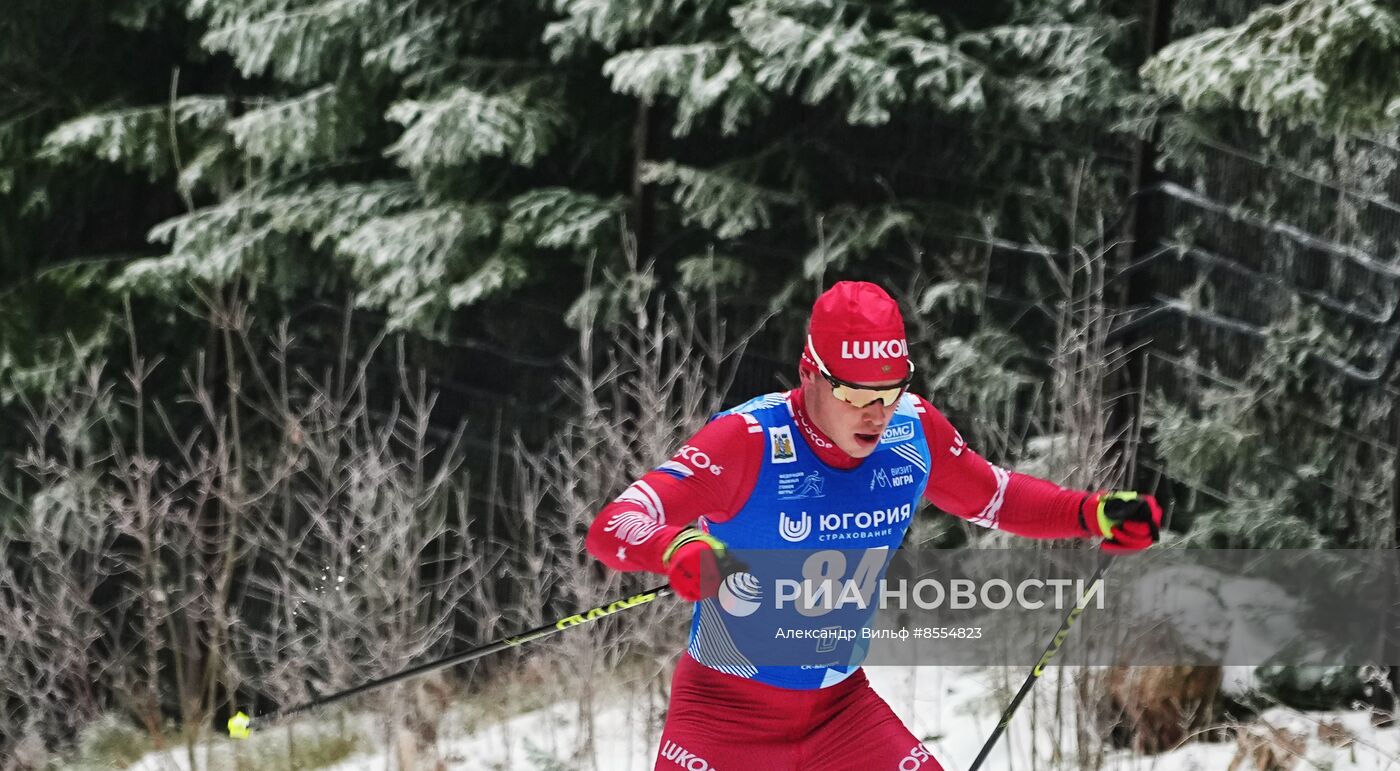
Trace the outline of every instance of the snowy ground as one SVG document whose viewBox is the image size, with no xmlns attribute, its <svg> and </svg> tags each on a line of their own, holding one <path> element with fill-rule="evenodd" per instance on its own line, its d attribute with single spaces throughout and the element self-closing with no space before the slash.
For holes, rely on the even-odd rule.
<svg viewBox="0 0 1400 771">
<path fill-rule="evenodd" d="M 439 740 L 447 768 L 493 770 L 595 768 L 604 771 L 651 770 L 656 738 L 639 717 L 638 709 L 617 697 L 600 703 L 595 723 L 596 763 L 568 761 L 578 745 L 577 705 L 569 701 L 526 713 Z M 969 766 L 1002 709 L 1008 692 L 1018 686 L 1024 670 L 938 667 L 868 667 L 870 681 L 918 736 L 922 736 L 947 771 L 962 771 Z M 1365 712 L 1302 713 L 1277 708 L 1262 715 L 1269 724 L 1305 737 L 1305 747 L 1295 769 L 1400 771 L 1400 728 L 1374 729 Z M 1072 677 L 1061 678 L 1052 669 L 1034 691 L 1034 706 L 1028 699 L 984 769 L 1010 771 L 1074 768 L 1073 737 L 1051 719 L 1057 694 L 1070 704 Z M 1102 768 L 1112 771 L 1226 771 L 1237 750 L 1237 743 L 1192 743 L 1158 756 L 1140 756 L 1126 751 L 1112 754 Z M 366 735 L 365 742 L 373 748 L 332 767 L 335 771 L 383 771 L 399 767 L 382 740 Z M 149 755 L 130 771 L 188 771 L 188 764 L 183 757 Z M 1329 746 L 1318 733 L 1322 725 L 1339 723 L 1356 738 L 1350 747 Z M 232 758 L 223 757 L 231 743 L 226 740 L 213 743 L 212 767 L 233 767 Z M 325 729 L 324 724 L 302 723 L 296 729 L 303 735 Z M 465 714 L 444 719 L 460 727 L 468 724 Z M 264 743 L 281 740 L 276 732 L 260 738 Z M 1257 771 L 1253 763 L 1242 763 L 1239 771 Z M 241 751 L 257 754 L 254 744 L 244 744 Z"/>
</svg>

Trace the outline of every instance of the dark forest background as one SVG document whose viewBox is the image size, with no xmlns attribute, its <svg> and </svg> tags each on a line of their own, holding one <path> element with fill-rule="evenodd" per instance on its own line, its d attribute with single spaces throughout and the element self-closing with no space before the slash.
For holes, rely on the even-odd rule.
<svg viewBox="0 0 1400 771">
<path fill-rule="evenodd" d="M 619 591 L 579 550 L 586 517 L 720 405 L 793 382 L 807 308 L 822 288 L 843 277 L 879 281 L 902 300 L 920 373 L 918 385 L 990 460 L 1075 485 L 1153 489 L 1169 503 L 1169 540 L 1180 547 L 1394 548 L 1400 535 L 1400 394 L 1393 365 L 1400 340 L 1400 9 L 1387 0 L 1008 0 L 930 4 L 901 0 L 111 0 L 7 0 L 0 18 L 0 537 L 0 748 L 65 748 L 96 715 L 114 713 L 156 735 L 190 741 L 239 703 L 290 702 L 536 622 Z M 953 548 L 984 537 L 940 517 L 918 535 Z M 335 577 L 359 587 L 339 610 L 323 607 Z"/>
</svg>

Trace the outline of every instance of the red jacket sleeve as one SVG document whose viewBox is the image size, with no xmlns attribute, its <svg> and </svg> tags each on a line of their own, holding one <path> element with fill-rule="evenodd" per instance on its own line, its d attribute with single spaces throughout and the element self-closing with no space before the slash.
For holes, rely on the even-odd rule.
<svg viewBox="0 0 1400 771">
<path fill-rule="evenodd" d="M 683 528 L 702 516 L 714 521 L 723 521 L 735 515 L 747 500 L 756 483 L 765 442 L 761 426 L 750 415 L 731 414 L 708 423 L 676 452 L 673 457 L 635 482 L 600 512 L 591 525 L 586 541 L 587 550 L 606 565 L 621 571 L 666 572 L 661 558 L 665 548 Z"/>
<path fill-rule="evenodd" d="M 1056 538 L 1089 537 L 1081 518 L 1081 507 L 1090 495 L 1085 491 L 1066 489 L 1047 481 L 1001 468 L 988 462 L 970 448 L 945 416 L 924 399 L 915 396 L 932 456 L 931 473 L 925 496 L 933 505 L 946 512 L 978 524 L 1033 538 Z"/>
</svg>

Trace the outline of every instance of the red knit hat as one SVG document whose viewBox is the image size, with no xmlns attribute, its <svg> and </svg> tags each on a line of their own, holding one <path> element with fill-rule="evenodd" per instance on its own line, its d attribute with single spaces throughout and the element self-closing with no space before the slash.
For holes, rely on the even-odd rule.
<svg viewBox="0 0 1400 771">
<path fill-rule="evenodd" d="M 841 281 L 827 290 L 815 302 L 808 328 L 808 336 L 802 359 L 804 365 L 816 369 L 823 365 L 826 371 L 838 379 L 854 383 L 871 383 L 904 379 L 909 374 L 910 367 L 904 322 L 896 301 L 877 285 L 866 282 Z"/>
</svg>

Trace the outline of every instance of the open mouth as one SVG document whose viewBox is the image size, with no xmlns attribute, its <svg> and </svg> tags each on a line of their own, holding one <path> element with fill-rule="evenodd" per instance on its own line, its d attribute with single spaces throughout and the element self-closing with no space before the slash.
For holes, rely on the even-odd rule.
<svg viewBox="0 0 1400 771">
<path fill-rule="evenodd" d="M 857 440 L 863 444 L 874 444 L 878 442 L 879 438 L 879 434 L 855 433 L 854 435 L 857 439 Z"/>
</svg>

